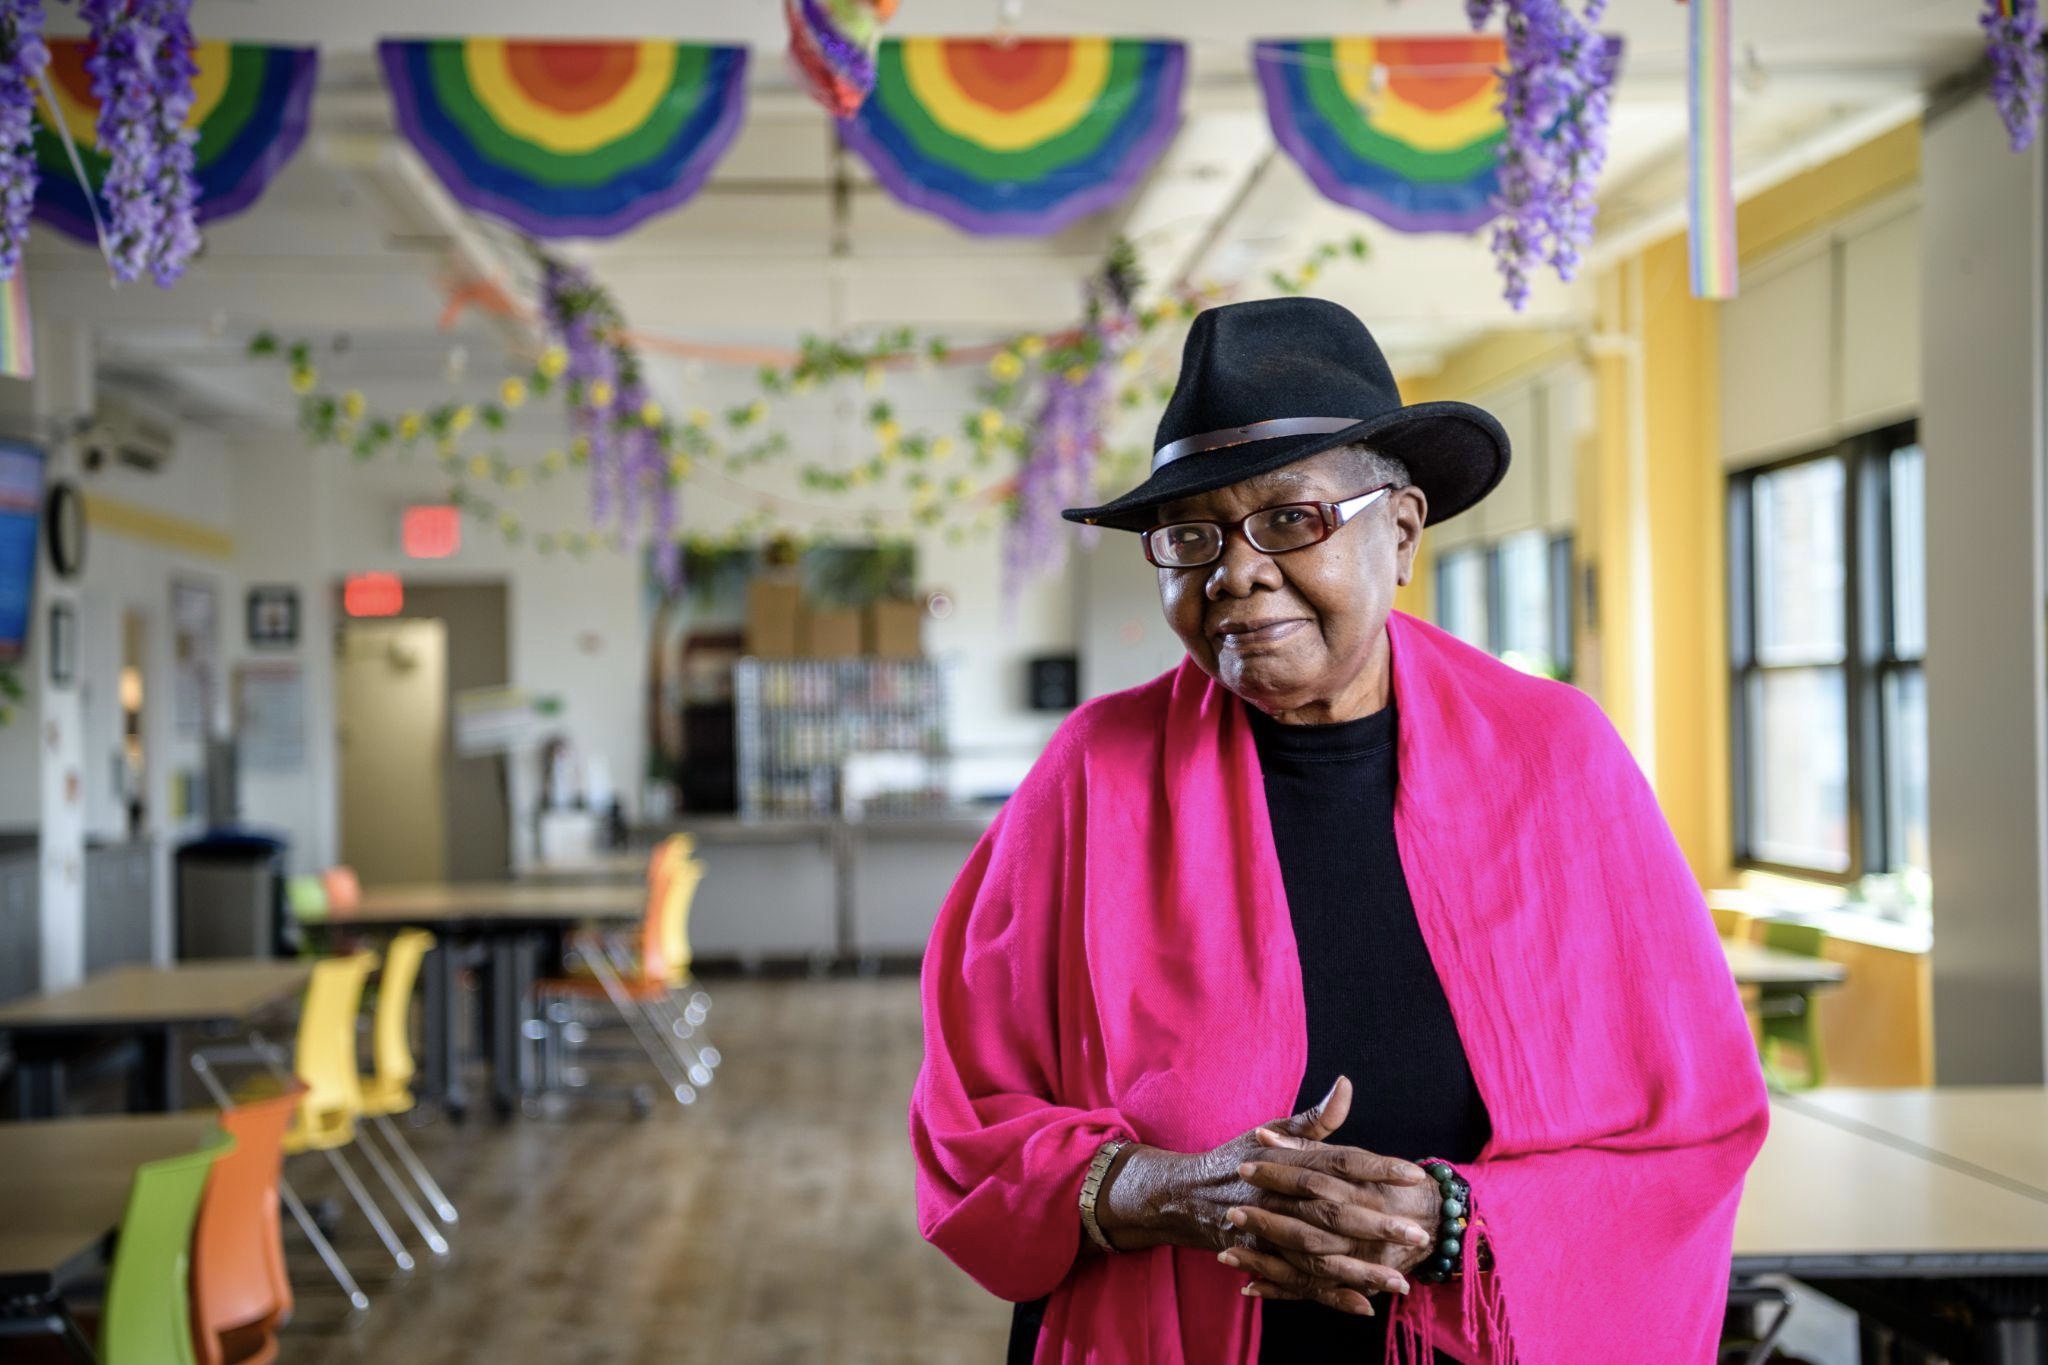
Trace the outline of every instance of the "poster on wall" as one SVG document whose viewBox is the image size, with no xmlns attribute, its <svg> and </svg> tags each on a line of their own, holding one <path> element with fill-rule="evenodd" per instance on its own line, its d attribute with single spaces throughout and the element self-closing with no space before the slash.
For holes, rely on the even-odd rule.
<svg viewBox="0 0 2048 1365">
<path fill-rule="evenodd" d="M 253 661 L 240 664 L 235 673 L 236 733 L 240 762 L 245 770 L 279 773 L 297 773 L 305 768 L 305 684 L 302 666 L 296 661 Z"/>
<path fill-rule="evenodd" d="M 0 441 L 0 664 L 17 662 L 24 654 L 29 631 L 37 555 L 38 532 L 43 493 L 43 459 L 40 449 L 13 441 Z"/>
<path fill-rule="evenodd" d="M 216 589 L 209 583 L 176 578 L 171 583 L 171 621 L 173 649 L 175 730 L 183 738 L 204 738 L 210 733 L 215 707 L 218 659 L 218 614 Z"/>
</svg>

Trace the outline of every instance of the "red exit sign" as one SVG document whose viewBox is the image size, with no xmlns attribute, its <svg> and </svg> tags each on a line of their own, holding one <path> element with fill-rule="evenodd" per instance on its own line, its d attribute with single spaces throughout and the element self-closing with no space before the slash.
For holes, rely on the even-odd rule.
<svg viewBox="0 0 2048 1365">
<path fill-rule="evenodd" d="M 415 559 L 439 559 L 451 557 L 459 551 L 461 542 L 461 524 L 459 510 L 451 505 L 414 505 L 406 508 L 402 518 L 401 539 L 404 554 Z"/>
<path fill-rule="evenodd" d="M 350 617 L 390 617 L 398 615 L 403 610 L 404 598 L 402 582 L 397 575 L 383 572 L 369 572 L 348 576 L 344 582 L 344 611 Z"/>
</svg>

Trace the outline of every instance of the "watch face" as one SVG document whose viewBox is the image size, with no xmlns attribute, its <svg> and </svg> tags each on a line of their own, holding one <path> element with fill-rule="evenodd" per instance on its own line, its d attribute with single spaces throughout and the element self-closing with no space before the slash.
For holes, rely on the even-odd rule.
<svg viewBox="0 0 2048 1365">
<path fill-rule="evenodd" d="M 52 565 L 58 576 L 67 579 L 75 576 L 83 566 L 86 534 L 83 503 L 76 486 L 68 482 L 58 482 L 51 487 L 46 504 L 46 533 Z"/>
</svg>

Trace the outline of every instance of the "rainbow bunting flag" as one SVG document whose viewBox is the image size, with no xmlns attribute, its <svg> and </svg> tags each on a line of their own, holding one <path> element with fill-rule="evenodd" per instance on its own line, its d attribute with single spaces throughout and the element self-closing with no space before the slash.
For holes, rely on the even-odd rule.
<svg viewBox="0 0 2048 1365">
<path fill-rule="evenodd" d="M 16 379 L 30 379 L 34 373 L 32 330 L 25 268 L 17 268 L 13 275 L 0 284 L 0 375 Z"/>
<path fill-rule="evenodd" d="M 997 41 L 930 38 L 885 40 L 879 51 L 876 88 L 854 117 L 841 125 L 842 136 L 896 198 L 975 234 L 1048 235 L 1127 196 L 1170 142 L 1179 124 L 1186 51 L 1180 43 L 1085 37 Z"/>
<path fill-rule="evenodd" d="M 1691 283 L 1693 295 L 1708 299 L 1733 299 L 1738 287 L 1735 196 L 1732 177 L 1731 58 L 1730 0 L 1689 0 L 1689 74 L 1690 151 L 1688 204 Z"/>
<path fill-rule="evenodd" d="M 294 154 L 306 135 L 317 67 L 315 50 L 208 41 L 196 44 L 194 98 L 186 123 L 198 133 L 194 151 L 198 195 L 195 218 L 202 223 L 229 217 L 250 207 Z M 49 78 L 59 108 L 53 112 L 45 98 L 38 95 L 33 142 L 39 178 L 34 206 L 35 216 L 84 243 L 97 243 L 91 209 L 53 123 L 60 116 L 78 150 L 96 195 L 110 162 L 97 146 L 97 109 L 85 63 L 91 49 L 87 39 L 50 39 Z"/>
<path fill-rule="evenodd" d="M 1253 58 L 1275 139 L 1325 196 L 1404 232 L 1471 232 L 1495 217 L 1498 148 L 1505 135 L 1497 73 L 1504 61 L 1502 41 L 1496 34 L 1404 37 L 1351 37 L 1254 43 Z"/>
<path fill-rule="evenodd" d="M 745 108 L 745 49 L 651 40 L 572 42 L 472 38 L 381 42 L 379 49 L 399 128 L 457 201 L 538 237 L 610 237 L 686 202 L 699 190 L 738 132 Z"/>
</svg>

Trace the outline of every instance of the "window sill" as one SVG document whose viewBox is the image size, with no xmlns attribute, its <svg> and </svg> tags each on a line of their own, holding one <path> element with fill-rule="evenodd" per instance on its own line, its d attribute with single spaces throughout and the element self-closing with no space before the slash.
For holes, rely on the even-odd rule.
<svg viewBox="0 0 2048 1365">
<path fill-rule="evenodd" d="M 1932 913 L 1927 907 L 1882 908 L 1848 899 L 1845 888 L 1773 875 L 1746 873 L 1740 879 L 1741 890 L 1709 892 L 1710 904 L 1743 910 L 1759 919 L 1806 923 L 1822 929 L 1831 937 L 1906 953 L 1925 954 L 1932 950 Z"/>
<path fill-rule="evenodd" d="M 1905 953 L 1925 954 L 1930 952 L 1932 938 L 1931 917 L 1925 910 L 1902 920 L 1887 918 L 1874 910 L 1853 908 L 1853 903 L 1839 908 L 1766 910 L 1761 917 L 1814 925 L 1824 930 L 1830 937 Z"/>
</svg>

